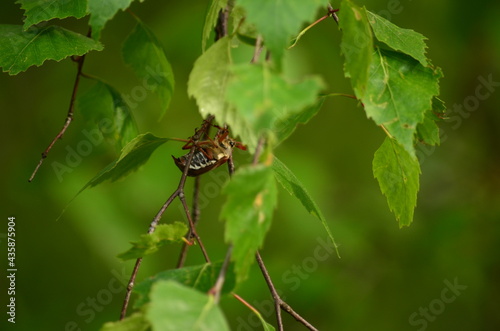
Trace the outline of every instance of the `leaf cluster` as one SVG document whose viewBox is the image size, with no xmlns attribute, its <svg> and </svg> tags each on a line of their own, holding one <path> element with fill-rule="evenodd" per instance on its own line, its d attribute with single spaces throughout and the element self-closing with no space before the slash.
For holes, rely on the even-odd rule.
<svg viewBox="0 0 500 331">
<path fill-rule="evenodd" d="M 253 163 L 240 166 L 222 191 L 227 199 L 219 217 L 225 221 L 225 241 L 233 250 L 222 293 L 227 294 L 247 277 L 256 253 L 262 247 L 277 205 L 278 183 L 290 194 L 296 197 L 308 212 L 320 220 L 333 243 L 333 237 L 325 218 L 310 194 L 290 169 L 274 155 L 275 148 L 292 134 L 299 124 L 305 124 L 320 111 L 325 99 L 338 93 L 330 93 L 319 75 L 290 80 L 282 65 L 284 56 L 294 36 L 304 34 L 311 26 L 300 32 L 301 27 L 312 22 L 320 9 L 331 16 L 322 0 L 212 0 L 207 13 L 202 35 L 201 54 L 195 62 L 189 77 L 187 91 L 196 101 L 201 116 L 214 115 L 219 124 L 229 124 L 232 134 L 246 144 L 250 153 L 255 155 Z M 425 37 L 414 31 L 401 28 L 349 0 L 342 0 L 338 16 L 342 39 L 340 50 L 344 57 L 344 74 L 350 79 L 353 91 L 366 113 L 388 135 L 373 158 L 373 172 L 400 226 L 408 226 L 412 222 L 419 186 L 420 167 L 415 151 L 416 144 L 439 145 L 438 115 L 445 111 L 444 103 L 438 98 L 441 70 L 432 64 L 425 54 Z M 133 0 L 112 0 L 40 1 L 18 0 L 25 14 L 24 25 L 0 25 L 0 67 L 13 76 L 33 66 L 41 66 L 45 61 L 84 56 L 93 51 L 102 51 L 104 47 L 99 41 L 105 25 L 121 10 L 127 10 Z M 119 322 L 107 323 L 102 330 L 229 330 L 228 323 L 210 291 L 222 269 L 222 261 L 162 272 L 135 286 L 140 299 L 136 302 L 137 312 Z M 120 155 L 85 185 L 79 192 L 108 180 L 113 181 L 123 178 L 143 165 L 157 148 L 172 139 L 139 132 L 127 98 L 102 78 L 86 75 L 94 83 L 87 91 L 78 94 L 76 108 L 121 150 Z M 133 15 L 135 26 L 123 43 L 122 52 L 124 63 L 158 95 L 161 117 L 165 114 L 173 95 L 175 82 L 171 65 L 158 38 L 144 23 Z M 119 256 L 124 260 L 138 258 L 156 252 L 163 245 L 184 240 L 188 229 L 181 222 L 159 225 L 156 232 L 141 236 L 130 249 Z M 88 15 L 91 34 L 84 35 L 49 23 L 53 18 L 82 18 Z M 228 34 L 210 44 L 211 31 L 217 26 L 221 11 L 227 13 Z M 252 61 L 240 62 L 235 60 L 234 51 L 249 43 L 255 48 Z M 256 311 L 266 329 L 272 329 Z"/>
</svg>

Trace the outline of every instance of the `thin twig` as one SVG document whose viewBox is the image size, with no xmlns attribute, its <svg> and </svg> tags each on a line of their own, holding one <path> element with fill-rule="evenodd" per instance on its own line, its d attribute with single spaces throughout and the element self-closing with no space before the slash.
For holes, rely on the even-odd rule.
<svg viewBox="0 0 500 331">
<path fill-rule="evenodd" d="M 200 218 L 201 213 L 199 209 L 199 201 L 200 181 L 201 177 L 195 177 L 193 197 L 193 202 L 192 217 L 195 227 Z M 183 245 L 180 252 L 178 261 L 176 265 L 177 269 L 183 267 L 187 256 L 187 252 L 190 246 L 187 242 L 183 242 Z M 191 230 L 188 230 L 186 237 L 189 241 L 192 239 L 192 235 Z"/>
<path fill-rule="evenodd" d="M 329 13 L 338 25 L 339 23 L 339 19 L 336 13 L 340 10 L 338 9 L 334 9 L 329 2 L 328 7 Z"/>
<path fill-rule="evenodd" d="M 57 140 L 61 139 L 69 126 L 73 120 L 74 114 L 74 107 L 80 79 L 85 58 L 85 54 L 81 56 L 73 58 L 74 61 L 77 62 L 77 72 L 74 84 L 67 115 L 63 126 L 59 133 L 55 137 L 45 150 L 40 154 L 42 155 L 40 160 L 32 174 L 28 180 L 28 182 L 32 182 L 38 171 L 45 159 Z M 90 28 L 87 34 L 87 38 L 91 36 L 91 32 Z"/>
<path fill-rule="evenodd" d="M 215 41 L 216 41 L 226 36 L 228 32 L 229 4 L 226 8 L 219 10 L 218 20 L 214 30 L 215 32 Z M 196 177 L 195 180 L 194 187 L 193 204 L 192 219 L 193 227 L 195 227 L 199 220 L 200 216 L 200 212 L 198 204 L 199 196 L 199 192 L 201 177 Z M 188 243 L 183 243 L 177 264 L 175 268 L 180 268 L 184 265 L 189 247 Z M 190 228 L 187 235 L 188 240 L 192 240 L 191 239 L 193 235 Z M 205 139 L 209 139 L 209 128 L 204 132 Z"/>
<path fill-rule="evenodd" d="M 257 251 L 256 255 L 256 259 L 258 263 L 265 280 L 268 286 L 274 301 L 276 317 L 277 321 L 278 329 L 279 331 L 283 331 L 283 323 L 281 315 L 280 303 L 281 299 L 275 288 L 271 278 L 268 272 L 260 255 L 259 251 Z"/>
<path fill-rule="evenodd" d="M 328 13 L 329 14 L 325 15 L 319 19 L 312 23 L 301 31 L 297 36 L 292 44 L 287 48 L 289 49 L 293 48 L 298 42 L 300 39 L 306 32 L 317 24 L 326 19 L 332 14 Z"/>
<path fill-rule="evenodd" d="M 275 310 L 278 328 L 279 331 L 284 331 L 283 323 L 281 315 L 281 308 L 287 312 L 295 318 L 299 322 L 311 330 L 318 331 L 310 323 L 298 314 L 285 302 L 281 298 L 276 289 L 274 285 L 267 269 L 264 263 L 259 251 L 257 251 L 255 256 L 260 269 L 272 295 L 275 307 Z M 265 144 L 265 139 L 260 138 L 255 151 L 254 158 L 252 164 L 255 165 L 258 163 L 260 155 L 261 154 Z"/>
<path fill-rule="evenodd" d="M 148 235 L 154 232 L 159 221 L 165 211 L 176 197 L 179 197 L 184 207 L 190 228 L 190 231 L 197 240 L 198 243 L 207 262 L 210 263 L 208 256 L 200 238 L 196 232 L 191 216 L 184 197 L 184 188 L 187 177 L 187 174 L 194 154 L 196 150 L 196 142 L 200 140 L 203 135 L 209 128 L 214 116 L 210 115 L 203 123 L 200 129 L 197 130 L 192 138 L 193 142 L 194 142 L 187 157 L 187 159 L 178 187 L 166 201 L 151 223 L 148 230 Z M 125 317 L 130 299 L 131 294 L 135 281 L 142 259 L 142 257 L 137 259 L 127 287 L 126 294 L 119 319 L 121 320 Z"/>
<path fill-rule="evenodd" d="M 206 263 L 211 263 L 207 252 L 201 240 L 201 237 L 197 234 L 195 226 L 191 217 L 191 214 L 188 207 L 186 202 L 185 197 L 183 190 L 181 191 L 183 192 L 179 192 L 178 196 L 181 201 L 185 211 L 186 215 L 187 216 L 190 228 L 190 231 L 192 235 L 196 240 L 197 241 L 204 256 Z"/>
<path fill-rule="evenodd" d="M 261 257 L 259 251 L 256 254 L 256 259 L 266 282 L 271 292 L 274 301 L 276 313 L 278 328 L 279 331 L 284 331 L 281 315 L 281 309 L 285 310 L 288 313 L 293 317 L 299 322 L 305 326 L 310 330 L 315 331 L 319 331 L 306 320 L 292 309 L 286 302 L 282 300 L 276 289 Z"/>
<path fill-rule="evenodd" d="M 259 34 L 256 40 L 253 56 L 250 62 L 251 63 L 255 63 L 257 62 L 261 52 L 263 48 L 262 45 L 262 36 L 260 35 Z"/>
<path fill-rule="evenodd" d="M 225 281 L 225 276 L 227 273 L 231 257 L 233 247 L 232 244 L 230 244 L 227 251 L 226 256 L 220 270 L 218 277 L 214 285 L 209 291 L 208 293 L 214 296 L 214 299 L 215 303 L 218 303 L 220 299 L 221 292 Z"/>
</svg>

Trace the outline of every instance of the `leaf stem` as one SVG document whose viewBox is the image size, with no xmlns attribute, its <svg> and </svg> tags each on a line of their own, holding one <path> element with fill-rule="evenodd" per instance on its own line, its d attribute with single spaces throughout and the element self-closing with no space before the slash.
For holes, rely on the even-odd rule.
<svg viewBox="0 0 500 331">
<path fill-rule="evenodd" d="M 306 32 L 319 23 L 324 20 L 331 16 L 332 16 L 337 23 L 338 25 L 338 18 L 336 14 L 339 10 L 340 9 L 333 9 L 333 8 L 329 3 L 328 8 L 328 13 L 309 25 L 300 32 L 297 36 L 293 42 L 288 48 L 289 49 L 293 48 L 298 42 L 300 39 Z"/>
</svg>

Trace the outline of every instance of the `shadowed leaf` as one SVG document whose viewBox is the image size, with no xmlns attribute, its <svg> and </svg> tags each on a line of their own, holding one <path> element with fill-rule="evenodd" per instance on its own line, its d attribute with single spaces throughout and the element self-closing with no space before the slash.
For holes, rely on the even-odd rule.
<svg viewBox="0 0 500 331">
<path fill-rule="evenodd" d="M 419 182 L 420 166 L 418 160 L 414 158 L 399 144 L 393 139 L 386 137 L 384 142 L 374 155 L 373 164 L 373 171 L 374 177 L 378 180 L 382 193 L 386 196 L 390 210 L 394 213 L 400 227 L 409 226 L 413 220 L 414 209 L 416 205 L 417 195 L 419 188 Z"/>
<path fill-rule="evenodd" d="M 139 135 L 127 144 L 123 149 L 118 159 L 107 166 L 92 179 L 79 191 L 77 195 L 87 188 L 95 186 L 107 180 L 115 181 L 126 176 L 130 173 L 136 170 L 147 161 L 153 152 L 160 146 L 170 139 L 157 137 L 150 133 L 149 133 Z"/>
<path fill-rule="evenodd" d="M 163 48 L 151 30 L 141 22 L 139 21 L 134 29 L 124 42 L 122 50 L 122 55 L 125 63 L 131 67 L 144 84 L 145 88 L 154 92 L 159 96 L 160 102 L 160 112 L 162 117 L 169 105 L 174 91 L 174 75 L 170 64 L 167 59 Z"/>
<path fill-rule="evenodd" d="M 327 222 L 317 205 L 303 185 L 287 166 L 278 159 L 279 158 L 274 157 L 273 166 L 274 175 L 277 180 L 289 194 L 296 197 L 306 209 L 311 214 L 318 218 L 321 222 L 324 228 L 335 247 L 338 256 L 339 256 L 338 247 L 334 239 Z"/>
</svg>

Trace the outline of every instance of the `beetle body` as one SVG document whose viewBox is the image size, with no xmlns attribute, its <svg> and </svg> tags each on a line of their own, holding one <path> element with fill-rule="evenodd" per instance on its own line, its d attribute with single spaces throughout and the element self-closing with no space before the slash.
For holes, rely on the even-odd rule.
<svg viewBox="0 0 500 331">
<path fill-rule="evenodd" d="M 196 148 L 187 173 L 188 176 L 195 177 L 214 169 L 227 162 L 232 155 L 233 148 L 236 147 L 245 150 L 247 148 L 240 143 L 228 137 L 229 133 L 227 128 L 219 128 L 214 140 L 201 141 L 196 144 L 190 140 L 182 149 L 190 149 L 195 144 Z M 172 156 L 177 167 L 183 172 L 189 157 L 189 153 L 178 158 Z"/>
</svg>

